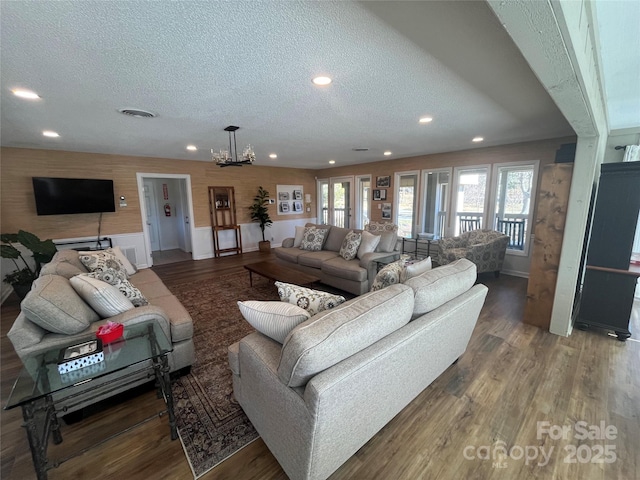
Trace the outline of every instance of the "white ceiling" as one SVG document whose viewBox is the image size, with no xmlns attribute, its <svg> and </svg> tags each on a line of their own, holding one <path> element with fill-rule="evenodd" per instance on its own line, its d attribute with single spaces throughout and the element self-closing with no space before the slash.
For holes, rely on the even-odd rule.
<svg viewBox="0 0 640 480">
<path fill-rule="evenodd" d="M 224 127 L 238 124 L 238 145 L 253 144 L 260 165 L 324 168 L 334 158 L 335 166 L 478 147 L 470 141 L 475 135 L 485 137 L 485 146 L 572 135 L 571 129 L 485 2 L 331 2 L 177 1 L 173 2 L 95 1 L 4 1 L 0 2 L 1 26 L 1 143 L 8 146 L 185 159 L 209 160 L 209 147 L 222 148 L 229 142 Z M 126 107 L 156 112 L 158 118 L 142 119 L 124 116 L 116 110 Z M 36 91 L 43 98 L 31 102 L 11 95 L 11 90 L 20 87 Z M 329 87 L 315 87 L 310 79 L 322 73 L 335 79 Z M 61 138 L 52 139 L 41 136 L 44 129 L 57 130 Z M 434 116 L 431 124 L 418 124 L 419 116 Z M 198 145 L 197 153 L 185 151 L 188 144 Z M 369 152 L 353 152 L 353 147 L 368 147 Z M 392 157 L 382 157 L 383 150 L 392 150 Z M 271 152 L 279 154 L 277 161 L 267 158 Z"/>
</svg>

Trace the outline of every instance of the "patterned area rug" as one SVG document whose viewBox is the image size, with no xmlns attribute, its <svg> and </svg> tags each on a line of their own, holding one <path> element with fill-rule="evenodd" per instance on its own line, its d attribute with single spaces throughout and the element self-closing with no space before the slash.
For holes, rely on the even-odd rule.
<svg viewBox="0 0 640 480">
<path fill-rule="evenodd" d="M 232 380 L 227 358 L 227 347 L 253 331 L 252 327 L 242 318 L 236 302 L 240 300 L 278 300 L 277 290 L 273 284 L 265 279 L 254 277 L 254 286 L 250 288 L 248 273 L 222 276 L 215 279 L 182 284 L 170 289 L 179 299 L 193 318 L 196 361 L 189 374 L 176 381 L 173 387 L 178 428 L 183 445 L 196 479 L 259 436 L 234 398 L 232 392 Z"/>
</svg>

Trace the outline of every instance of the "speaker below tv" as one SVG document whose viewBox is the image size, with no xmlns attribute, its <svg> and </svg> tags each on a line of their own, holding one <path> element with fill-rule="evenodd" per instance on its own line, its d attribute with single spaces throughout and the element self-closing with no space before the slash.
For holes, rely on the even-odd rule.
<svg viewBox="0 0 640 480">
<path fill-rule="evenodd" d="M 106 212 L 115 212 L 115 201 L 113 185 L 113 180 L 96 179 L 60 178 L 32 177 L 36 205 L 37 215 L 56 215 Z"/>
</svg>

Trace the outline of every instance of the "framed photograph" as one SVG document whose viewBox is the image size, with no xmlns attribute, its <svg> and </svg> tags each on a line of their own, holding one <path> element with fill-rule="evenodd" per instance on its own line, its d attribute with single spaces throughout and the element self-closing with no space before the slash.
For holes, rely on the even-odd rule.
<svg viewBox="0 0 640 480">
<path fill-rule="evenodd" d="M 386 188 L 390 187 L 390 176 L 379 176 L 377 177 L 376 178 L 376 187 L 379 188 Z"/>
<path fill-rule="evenodd" d="M 373 200 L 376 201 L 386 200 L 386 189 L 374 189 L 373 192 Z"/>
<path fill-rule="evenodd" d="M 278 194 L 278 198 L 280 201 L 284 201 L 289 200 L 289 192 L 279 192 Z"/>
<path fill-rule="evenodd" d="M 284 202 L 280 202 L 280 211 L 284 213 L 288 213 L 290 211 L 289 204 L 290 203 L 286 202 L 282 201 Z M 287 192 L 287 196 L 288 198 L 288 194 Z"/>
<path fill-rule="evenodd" d="M 382 206 L 382 218 L 385 219 L 391 219 L 391 203 L 383 203 Z"/>
<path fill-rule="evenodd" d="M 293 202 L 293 211 L 296 212 L 302 212 L 303 208 L 302 207 L 302 202 L 297 200 Z"/>
<path fill-rule="evenodd" d="M 296 200 L 302 200 L 302 190 L 294 190 L 293 193 L 293 199 Z"/>
</svg>

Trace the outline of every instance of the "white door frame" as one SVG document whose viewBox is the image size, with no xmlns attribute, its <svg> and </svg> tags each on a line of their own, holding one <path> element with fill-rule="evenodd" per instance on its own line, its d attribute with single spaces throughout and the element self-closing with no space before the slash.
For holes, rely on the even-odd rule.
<svg viewBox="0 0 640 480">
<path fill-rule="evenodd" d="M 193 205 L 191 182 L 191 176 L 187 174 L 148 173 L 137 172 L 136 174 L 142 223 L 142 227 L 145 247 L 145 256 L 146 262 L 150 268 L 153 264 L 149 233 L 146 223 L 146 209 L 144 199 L 144 178 L 167 178 L 185 180 L 186 186 L 187 207 L 190 219 L 189 228 L 191 239 L 195 238 L 194 224 Z M 194 250 L 192 246 L 192 259 Z"/>
</svg>

